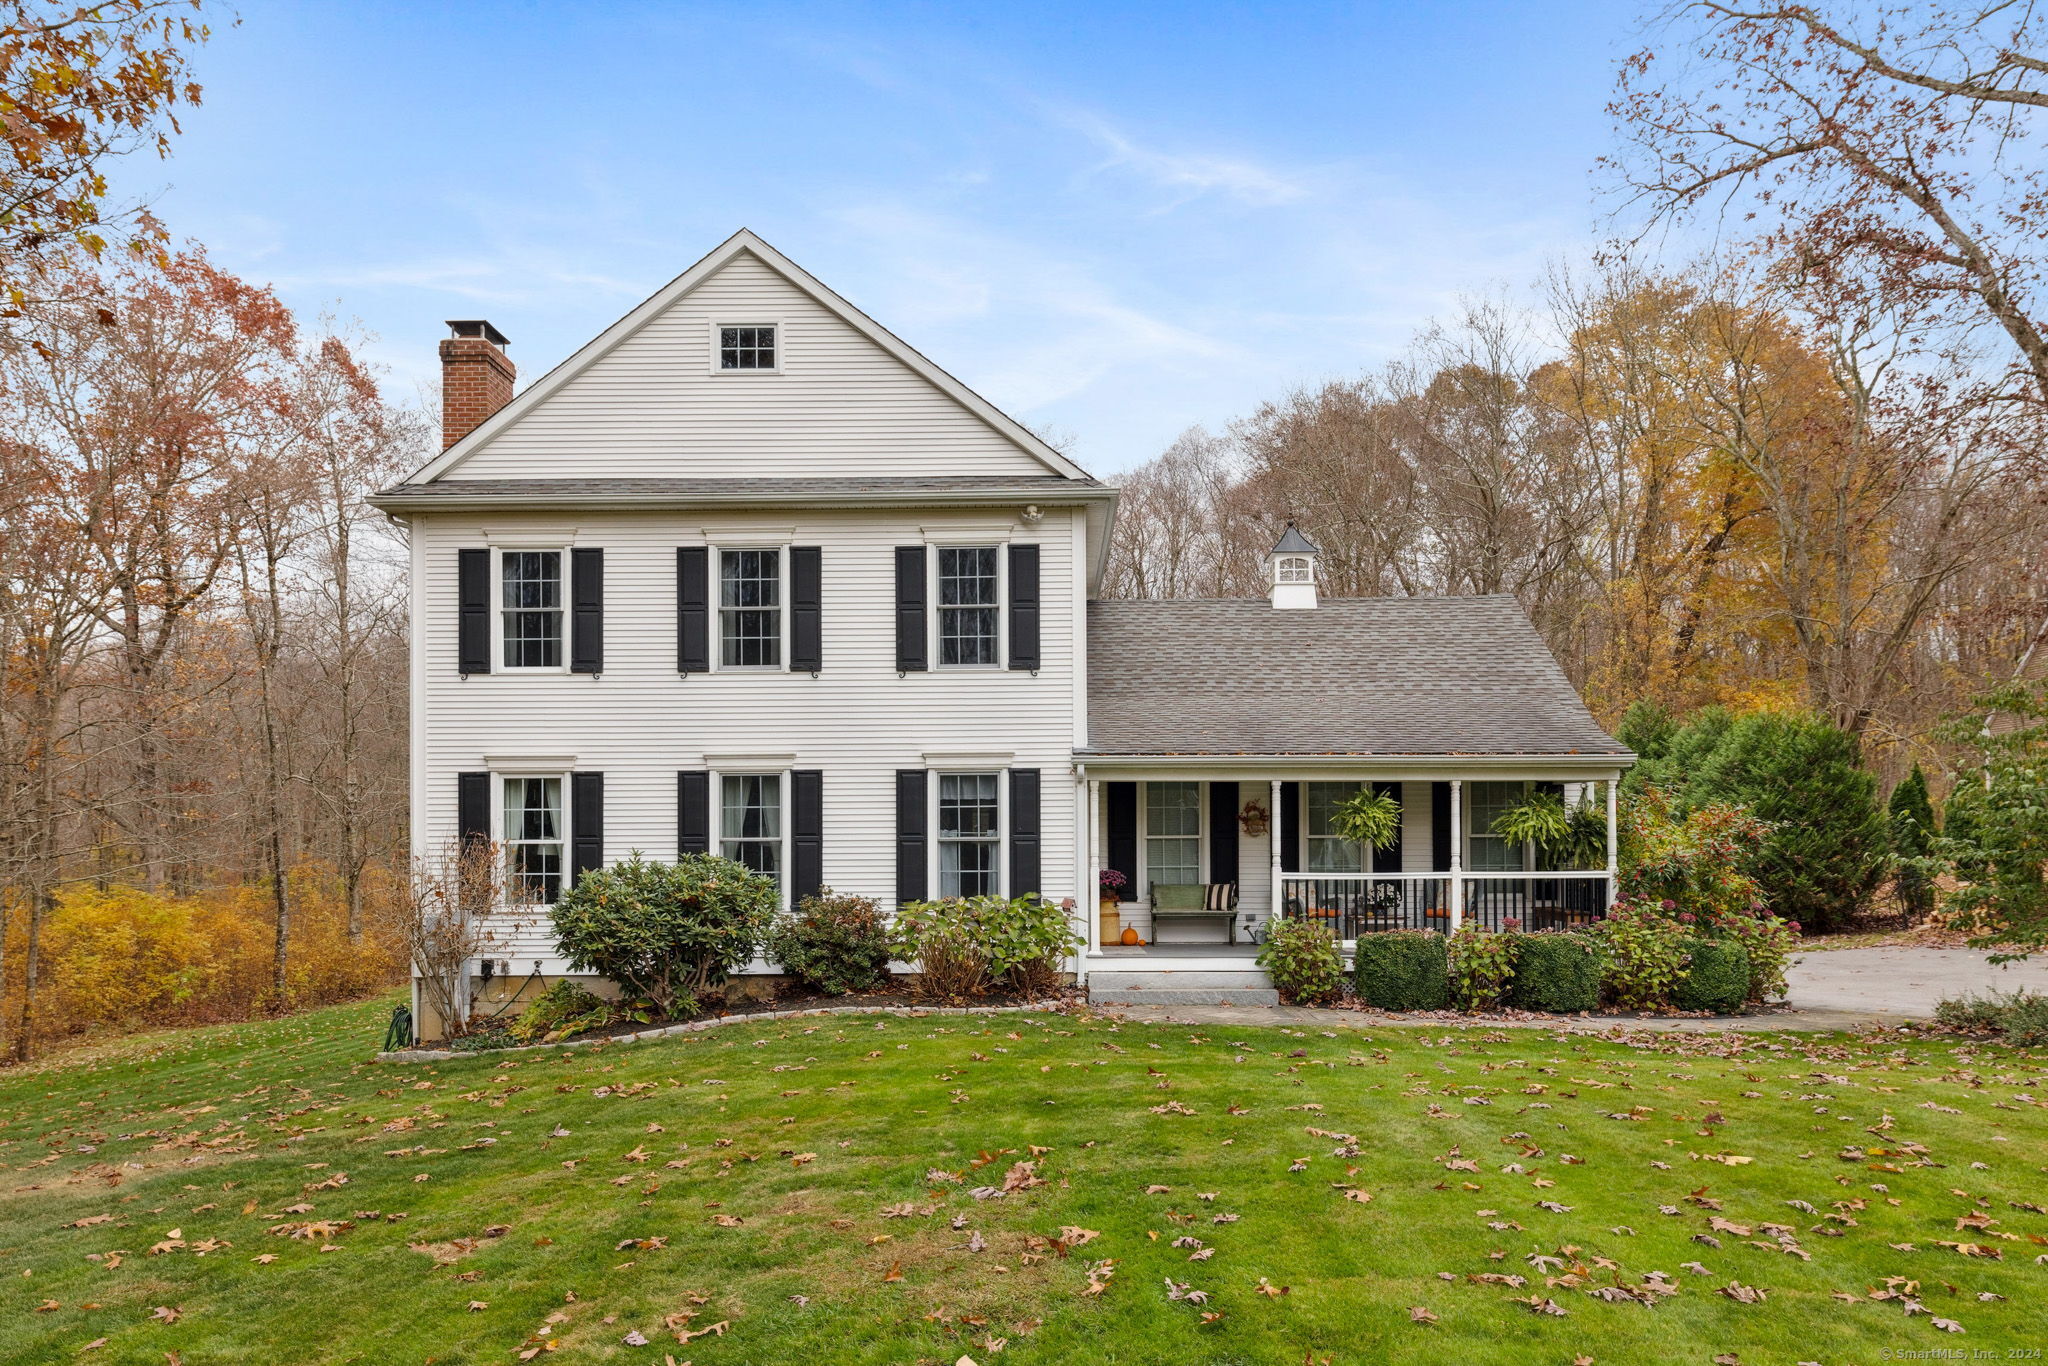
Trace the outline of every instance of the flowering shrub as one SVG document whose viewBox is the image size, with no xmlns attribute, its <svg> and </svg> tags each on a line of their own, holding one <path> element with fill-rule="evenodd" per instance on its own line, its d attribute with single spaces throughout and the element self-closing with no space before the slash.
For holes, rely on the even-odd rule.
<svg viewBox="0 0 2048 1366">
<path fill-rule="evenodd" d="M 1680 816 L 1667 794 L 1650 787 L 1634 795 L 1621 810 L 1619 896 L 1631 901 L 1670 902 L 1699 917 L 1717 912 L 1760 911 L 1768 898 L 1752 871 L 1774 826 L 1738 804 L 1712 803 Z"/>
<path fill-rule="evenodd" d="M 769 936 L 767 952 L 803 985 L 828 995 L 873 990 L 887 983 L 888 927 L 876 903 L 865 897 L 833 894 L 828 887 L 803 900 L 794 915 L 779 923 Z"/>
<path fill-rule="evenodd" d="M 1785 971 L 1797 942 L 1800 925 L 1769 914 L 1724 913 L 1707 918 L 1701 927 L 1707 937 L 1738 944 L 1746 951 L 1749 976 L 1746 998 L 1751 1003 L 1763 1003 L 1769 996 L 1782 995 L 1786 990 Z"/>
<path fill-rule="evenodd" d="M 1285 1001 L 1292 1004 L 1317 1005 L 1337 999 L 1343 987 L 1343 961 L 1332 931 L 1323 924 L 1303 919 L 1281 917 L 1268 923 L 1266 939 L 1255 961 L 1269 976 Z"/>
<path fill-rule="evenodd" d="M 1467 1010 L 1484 1010 L 1498 1006 L 1515 974 L 1515 938 L 1507 934 L 1494 934 L 1479 926 L 1465 926 L 1452 936 L 1448 945 L 1450 995 L 1453 1006 Z"/>
<path fill-rule="evenodd" d="M 1607 918 L 1594 926 L 1608 957 L 1604 986 L 1617 1005 L 1627 1009 L 1655 1009 L 1667 1005 L 1688 964 L 1687 929 L 1661 906 L 1617 901 Z"/>
<path fill-rule="evenodd" d="M 1052 988 L 1062 959 L 1085 944 L 1072 930 L 1063 908 L 1034 894 L 1010 899 L 992 896 L 910 903 L 897 915 L 890 947 L 896 958 L 920 964 L 920 989 L 929 996 L 958 997 L 979 995 L 998 985 L 1027 995 Z"/>
</svg>

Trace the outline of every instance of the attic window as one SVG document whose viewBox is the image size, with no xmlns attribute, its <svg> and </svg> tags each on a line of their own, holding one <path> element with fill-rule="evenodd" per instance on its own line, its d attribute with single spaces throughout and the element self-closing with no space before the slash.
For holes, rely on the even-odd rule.
<svg viewBox="0 0 2048 1366">
<path fill-rule="evenodd" d="M 718 329 L 718 370 L 725 372 L 774 372 L 778 367 L 777 344 L 777 326 L 773 324 L 721 325 Z"/>
<path fill-rule="evenodd" d="M 1284 556 L 1278 559 L 1276 581 L 1283 584 L 1309 583 L 1313 581 L 1312 571 L 1309 558 L 1305 556 Z"/>
</svg>

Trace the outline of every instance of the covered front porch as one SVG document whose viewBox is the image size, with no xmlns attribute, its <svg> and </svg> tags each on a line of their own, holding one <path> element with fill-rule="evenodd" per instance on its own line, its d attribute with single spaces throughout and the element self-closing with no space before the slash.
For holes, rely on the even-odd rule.
<svg viewBox="0 0 2048 1366">
<path fill-rule="evenodd" d="M 1347 945 L 1362 934 L 1405 928 L 1450 933 L 1471 923 L 1493 930 L 1567 928 L 1597 920 L 1611 904 L 1615 874 L 1615 762 L 1432 762 L 1426 768 L 1378 762 L 1219 761 L 1184 764 L 1090 760 L 1077 772 L 1084 789 L 1086 886 L 1107 869 L 1123 878 L 1120 905 L 1090 912 L 1082 971 L 1248 971 L 1267 924 L 1276 916 L 1318 920 Z M 1509 840 L 1494 830 L 1494 818 L 1536 790 L 1549 790 L 1573 807 L 1587 805 L 1606 822 L 1605 858 L 1598 867 L 1552 868 L 1532 842 Z M 1397 834 L 1374 849 L 1339 836 L 1332 818 L 1345 801 L 1366 789 L 1386 794 L 1400 808 Z M 1119 943 L 1125 929 L 1133 931 L 1139 945 Z"/>
</svg>

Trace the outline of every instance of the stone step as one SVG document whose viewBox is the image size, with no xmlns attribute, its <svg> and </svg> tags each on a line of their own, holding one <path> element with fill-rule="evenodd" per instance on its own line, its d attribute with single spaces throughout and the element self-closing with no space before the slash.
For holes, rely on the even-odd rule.
<svg viewBox="0 0 2048 1366">
<path fill-rule="evenodd" d="M 1276 1006 L 1280 1003 L 1277 991 L 1269 987 L 1216 987 L 1150 986 L 1142 988 L 1098 988 L 1090 975 L 1089 1000 L 1091 1004 L 1129 1007 L 1219 1005 L 1254 1007 Z"/>
<path fill-rule="evenodd" d="M 1272 986 L 1266 973 L 1256 970 L 1173 970 L 1169 969 L 1125 970 L 1094 969 L 1088 973 L 1088 983 L 1092 989 L 1127 991 L 1149 991 L 1157 989 L 1263 989 Z"/>
</svg>

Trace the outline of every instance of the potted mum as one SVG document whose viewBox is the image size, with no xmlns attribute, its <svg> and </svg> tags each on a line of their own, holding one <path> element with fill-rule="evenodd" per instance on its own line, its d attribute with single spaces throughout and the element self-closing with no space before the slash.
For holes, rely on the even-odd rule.
<svg viewBox="0 0 2048 1366">
<path fill-rule="evenodd" d="M 1099 871 L 1098 931 L 1100 944 L 1115 943 L 1121 932 L 1119 908 L 1122 890 L 1127 884 L 1127 877 L 1118 870 L 1112 868 Z"/>
</svg>

